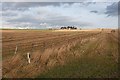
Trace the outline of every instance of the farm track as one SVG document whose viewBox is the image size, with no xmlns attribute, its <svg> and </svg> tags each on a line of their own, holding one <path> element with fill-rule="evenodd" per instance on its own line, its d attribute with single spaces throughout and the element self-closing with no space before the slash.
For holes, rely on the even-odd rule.
<svg viewBox="0 0 120 80">
<path fill-rule="evenodd" d="M 44 35 L 49 35 L 47 36 L 41 35 L 41 36 L 37 33 L 35 38 L 35 33 L 33 38 L 29 36 L 26 40 L 24 40 L 25 38 L 22 39 L 19 32 L 19 38 L 8 43 L 10 41 L 3 41 L 3 77 L 13 77 L 17 78 L 26 77 L 26 78 L 38 76 L 37 75 L 39 72 L 40 74 L 49 70 L 55 66 L 59 65 L 63 65 L 70 61 L 70 56 L 72 60 L 72 57 L 77 59 L 83 56 L 93 57 L 94 54 L 94 56 L 107 55 L 102 53 L 104 53 L 111 48 L 107 47 L 102 47 L 106 45 L 107 45 L 111 42 L 114 47 L 111 51 L 111 52 L 116 50 L 115 44 L 113 43 L 117 41 L 114 38 L 113 40 L 114 34 L 113 35 L 105 33 L 95 32 L 86 32 L 80 33 L 82 32 L 60 33 L 52 33 L 46 32 L 48 33 Z M 29 52 L 31 53 L 31 62 L 29 65 L 26 58 L 26 53 Z M 14 50 L 17 43 L 19 43 L 18 47 L 18 51 L 17 54 L 14 54 Z M 114 58 L 117 61 L 117 52 L 115 52 L 116 54 L 113 54 Z M 77 48 L 76 47 L 77 45 L 81 47 Z M 31 46 L 31 44 L 34 44 L 34 46 Z M 17 41 L 17 40 L 21 40 L 22 41 Z M 6 35 L 8 34 L 6 33 L 5 33 Z M 4 33 L 3 34 L 4 36 Z M 30 33 L 29 34 L 30 36 Z M 29 40 L 30 39 L 32 40 Z M 14 42 L 15 41 L 17 42 Z M 20 48 L 22 49 L 19 49 Z M 7 49 L 9 50 L 6 50 Z"/>
</svg>

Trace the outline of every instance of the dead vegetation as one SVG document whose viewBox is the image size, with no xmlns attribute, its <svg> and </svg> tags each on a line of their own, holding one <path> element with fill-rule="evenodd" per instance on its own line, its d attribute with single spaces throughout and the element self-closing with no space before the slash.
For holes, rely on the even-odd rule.
<svg viewBox="0 0 120 80">
<path fill-rule="evenodd" d="M 97 55 L 105 55 L 106 52 L 108 47 L 103 48 L 103 46 L 109 45 L 107 44 L 103 44 L 106 43 L 110 39 L 105 37 L 108 36 L 112 37 L 114 35 L 109 35 L 106 33 L 100 33 L 99 31 L 75 32 L 60 32 L 42 31 L 44 32 L 38 31 L 32 31 L 28 32 L 22 31 L 15 31 L 11 32 L 3 32 L 3 73 L 3 77 L 12 78 L 19 78 L 23 77 L 25 78 L 32 77 L 30 78 L 35 77 L 39 74 L 39 75 L 52 69 L 56 66 L 67 65 L 65 64 L 69 62 L 74 59 L 73 58 L 77 59 L 82 57 L 80 56 L 86 55 L 90 57 Z M 29 65 L 26 55 L 29 51 L 30 54 L 31 62 Z M 113 60 L 117 58 L 117 52 L 113 53 L 114 58 Z M 15 55 L 14 53 L 16 46 L 16 44 L 18 49 L 16 53 Z M 114 51 L 116 50 L 116 46 L 113 50 Z"/>
</svg>

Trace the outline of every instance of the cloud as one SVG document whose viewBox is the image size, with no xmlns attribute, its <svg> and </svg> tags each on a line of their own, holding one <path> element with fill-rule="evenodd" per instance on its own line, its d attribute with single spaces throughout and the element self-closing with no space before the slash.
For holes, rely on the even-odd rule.
<svg viewBox="0 0 120 80">
<path fill-rule="evenodd" d="M 89 2 L 94 0 L 73 0 L 75 1 L 71 0 L 60 0 L 62 1 L 58 0 L 26 0 L 28 1 L 22 0 L 2 0 L 2 2 L 82 2 L 86 1 L 87 2 L 88 1 Z"/>
<path fill-rule="evenodd" d="M 57 27 L 66 26 L 70 25 L 80 27 L 100 27 L 103 22 L 101 21 L 104 21 L 104 25 L 102 25 L 103 27 L 108 26 L 108 24 L 112 26 L 116 26 L 117 24 L 118 23 L 114 22 L 114 24 L 111 23 L 111 19 L 113 21 L 116 21 L 117 17 L 113 18 L 109 17 L 110 18 L 106 18 L 106 13 L 103 13 L 106 11 L 106 7 L 112 5 L 112 3 L 102 3 L 80 2 L 67 2 L 63 3 L 59 2 L 37 2 L 39 3 L 33 2 L 23 2 L 17 3 L 19 2 L 12 2 L 8 3 L 4 2 L 3 5 L 2 9 L 3 9 L 2 13 L 3 19 L 3 27 L 6 26 L 10 25 L 10 27 L 18 28 L 26 28 L 28 27 L 33 28 L 42 29 L 50 27 Z M 98 14 L 93 14 L 93 13 L 97 13 Z"/>
<path fill-rule="evenodd" d="M 98 13 L 98 11 L 94 10 L 89 12 L 95 13 Z"/>
<path fill-rule="evenodd" d="M 120 2 L 118 2 L 118 15 L 120 15 Z"/>
<path fill-rule="evenodd" d="M 74 3 L 75 2 L 3 2 L 2 5 L 2 9 L 3 11 L 8 10 L 15 10 L 24 11 L 29 9 L 30 8 L 44 6 L 60 6 L 62 4 L 66 4 L 66 3 L 70 5 Z"/>
<path fill-rule="evenodd" d="M 120 0 L 2 0 L 2 2 L 118 2 Z"/>
<path fill-rule="evenodd" d="M 115 2 L 114 3 L 108 6 L 107 6 L 105 14 L 107 14 L 107 16 L 118 16 L 118 4 L 119 3 Z"/>
<path fill-rule="evenodd" d="M 7 12 L 2 12 L 2 16 L 5 17 L 11 17 L 19 15 L 15 12 L 9 11 L 5 11 Z"/>
<path fill-rule="evenodd" d="M 3 16 L 12 16 L 8 19 L 8 17 L 6 21 L 10 23 L 16 24 L 17 23 L 33 23 L 29 26 L 37 26 L 38 28 L 42 27 L 51 26 L 57 26 L 55 25 L 62 26 L 73 25 L 86 26 L 91 25 L 91 23 L 82 21 L 82 20 L 75 18 L 77 17 L 71 16 L 75 13 L 70 11 L 71 7 L 75 8 L 73 7 L 75 6 L 76 8 L 80 8 L 78 7 L 82 4 L 80 3 L 75 3 L 72 5 L 68 3 L 67 3 L 62 4 L 61 2 L 60 6 L 54 7 L 56 6 L 46 6 L 32 7 L 28 9 L 30 10 L 22 11 L 22 12 L 14 10 L 10 10 L 4 11 L 6 13 L 3 13 Z M 48 25 L 39 25 L 43 23 L 45 23 Z M 66 9 L 67 10 L 65 13 L 63 9 Z M 15 16 L 15 18 L 11 17 L 14 16 Z M 18 13 L 17 15 L 15 14 Z M 11 13 L 13 14 L 10 14 Z M 7 15 L 8 14 L 10 15 Z"/>
</svg>

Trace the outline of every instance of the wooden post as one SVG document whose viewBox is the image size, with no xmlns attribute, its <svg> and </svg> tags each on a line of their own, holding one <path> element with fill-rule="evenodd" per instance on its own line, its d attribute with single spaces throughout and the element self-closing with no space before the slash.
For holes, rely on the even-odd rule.
<svg viewBox="0 0 120 80">
<path fill-rule="evenodd" d="M 28 63 L 30 63 L 30 53 L 27 53 Z"/>
<path fill-rule="evenodd" d="M 16 46 L 14 55 L 15 54 L 16 54 L 18 47 L 17 49 L 17 44 Z"/>
</svg>

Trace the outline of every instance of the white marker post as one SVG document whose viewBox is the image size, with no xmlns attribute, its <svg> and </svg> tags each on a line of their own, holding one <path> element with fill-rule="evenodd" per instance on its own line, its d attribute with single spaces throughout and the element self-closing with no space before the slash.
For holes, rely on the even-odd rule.
<svg viewBox="0 0 120 80">
<path fill-rule="evenodd" d="M 30 53 L 27 53 L 28 63 L 30 63 Z"/>
<path fill-rule="evenodd" d="M 17 49 L 17 44 L 16 46 L 14 55 L 15 54 L 16 54 L 18 47 Z"/>
</svg>

